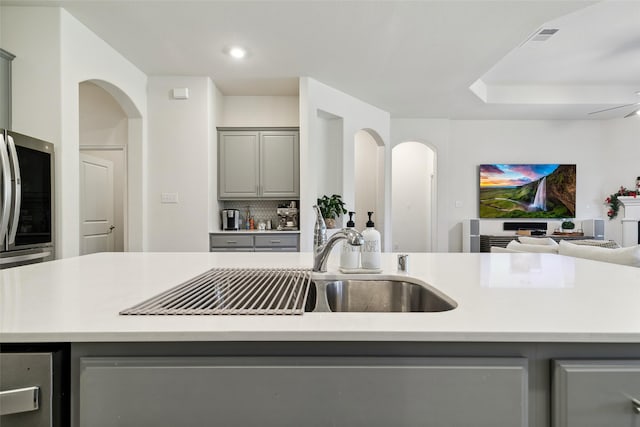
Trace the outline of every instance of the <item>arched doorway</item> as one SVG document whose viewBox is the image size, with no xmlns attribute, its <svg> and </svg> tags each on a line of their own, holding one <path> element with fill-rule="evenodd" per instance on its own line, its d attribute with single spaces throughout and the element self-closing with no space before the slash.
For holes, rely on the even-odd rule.
<svg viewBox="0 0 640 427">
<path fill-rule="evenodd" d="M 138 111 L 128 97 L 116 87 L 104 81 L 94 80 L 79 83 L 79 99 L 80 201 L 80 254 L 85 254 L 103 251 L 113 251 L 118 252 L 131 250 L 130 213 L 134 207 L 129 205 L 131 182 L 129 175 L 130 166 L 129 161 L 130 143 L 140 144 L 134 137 L 141 134 L 136 127 L 140 124 Z M 105 230 L 97 231 L 98 222 L 87 221 L 88 210 L 94 215 L 103 215 L 105 211 L 112 211 L 112 218 L 102 219 L 105 223 Z M 90 195 L 98 180 L 102 186 L 107 185 L 107 174 L 111 180 L 108 184 L 112 197 L 97 197 Z M 91 233 L 105 233 L 102 237 Z M 134 139 L 130 141 L 132 134 Z"/>
<path fill-rule="evenodd" d="M 435 225 L 435 207 L 436 193 L 435 170 L 436 154 L 433 149 L 422 143 L 411 141 L 396 145 L 392 151 L 392 222 L 393 250 L 403 252 L 432 252 L 436 243 Z"/>
<path fill-rule="evenodd" d="M 384 207 L 385 185 L 385 161 L 384 142 L 374 130 L 364 129 L 356 132 L 354 140 L 354 161 L 355 193 L 356 229 L 361 230 L 365 228 L 368 219 L 367 212 L 374 211 L 373 220 L 376 228 L 381 234 L 381 244 L 384 249 L 384 237 L 385 211 Z"/>
</svg>

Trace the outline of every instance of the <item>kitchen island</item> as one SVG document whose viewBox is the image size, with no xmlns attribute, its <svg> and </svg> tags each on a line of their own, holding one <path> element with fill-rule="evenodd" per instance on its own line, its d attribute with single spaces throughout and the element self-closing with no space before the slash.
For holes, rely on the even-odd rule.
<svg viewBox="0 0 640 427">
<path fill-rule="evenodd" d="M 246 254 L 226 253 L 131 253 L 93 255 L 0 271 L 0 331 L 2 343 L 71 343 L 72 425 L 179 425 L 199 425 L 211 415 L 222 425 L 524 425 L 598 425 L 599 413 L 607 417 L 606 425 L 629 425 L 639 418 L 633 399 L 640 398 L 640 269 L 549 254 L 411 254 L 409 274 L 445 294 L 458 304 L 454 310 L 431 313 L 343 313 L 309 312 L 293 316 L 121 316 L 119 312 L 214 267 L 311 267 L 311 253 Z M 396 270 L 396 255 L 383 253 L 383 272 L 368 278 L 405 277 Z M 334 257 L 324 278 L 340 277 Z M 598 383 L 608 389 L 586 387 Z"/>
</svg>

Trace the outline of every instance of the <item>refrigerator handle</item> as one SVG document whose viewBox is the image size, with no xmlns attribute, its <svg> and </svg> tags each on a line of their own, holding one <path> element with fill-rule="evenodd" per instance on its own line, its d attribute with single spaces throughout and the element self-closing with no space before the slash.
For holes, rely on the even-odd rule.
<svg viewBox="0 0 640 427">
<path fill-rule="evenodd" d="M 13 211 L 10 217 L 9 235 L 8 244 L 14 244 L 18 226 L 20 209 L 21 207 L 21 179 L 17 153 L 12 135 L 8 135 L 8 145 L 11 162 L 13 169 L 14 184 L 13 188 L 15 192 L 14 198 Z"/>
<path fill-rule="evenodd" d="M 0 133 L 0 169 L 2 189 L 2 204 L 0 207 L 0 248 L 3 249 L 4 241 L 8 230 L 9 218 L 12 194 L 11 177 L 9 159 L 7 148 L 5 143 L 4 134 Z"/>
</svg>

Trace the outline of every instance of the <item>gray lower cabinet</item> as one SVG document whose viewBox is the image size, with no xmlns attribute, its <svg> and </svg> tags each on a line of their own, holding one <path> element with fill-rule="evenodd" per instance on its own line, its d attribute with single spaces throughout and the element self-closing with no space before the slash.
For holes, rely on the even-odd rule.
<svg viewBox="0 0 640 427">
<path fill-rule="evenodd" d="M 553 389 L 553 427 L 587 427 L 594 426 L 621 427 L 640 426 L 640 360 L 557 360 L 554 364 Z"/>
<path fill-rule="evenodd" d="M 218 161 L 218 196 L 219 200 L 232 199 L 287 199 L 299 197 L 299 132 L 295 130 L 225 130 L 218 133 L 219 156 Z"/>
<path fill-rule="evenodd" d="M 85 426 L 296 426 L 475 426 L 527 426 L 528 388 L 527 361 L 523 358 L 424 358 L 324 357 L 84 357 L 80 359 L 79 400 L 80 425 Z"/>
<path fill-rule="evenodd" d="M 218 233 L 210 234 L 210 252 L 237 252 L 241 251 L 248 252 L 271 252 L 275 251 L 286 252 L 295 252 L 299 251 L 299 234 L 271 232 L 259 235 L 228 233 Z"/>
</svg>

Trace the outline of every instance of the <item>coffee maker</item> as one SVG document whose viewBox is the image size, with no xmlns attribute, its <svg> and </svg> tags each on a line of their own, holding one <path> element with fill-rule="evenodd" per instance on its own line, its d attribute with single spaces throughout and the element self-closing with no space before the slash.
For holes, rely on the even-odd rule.
<svg viewBox="0 0 640 427">
<path fill-rule="evenodd" d="M 278 207 L 277 210 L 278 220 L 279 218 L 277 230 L 298 230 L 298 209 L 295 207 L 288 206 L 290 207 Z"/>
<path fill-rule="evenodd" d="M 239 210 L 235 209 L 223 209 L 221 212 L 221 224 L 223 230 L 238 230 L 240 226 L 240 214 Z"/>
</svg>

